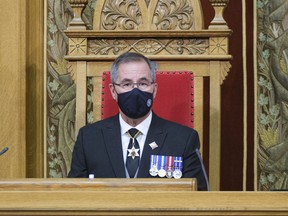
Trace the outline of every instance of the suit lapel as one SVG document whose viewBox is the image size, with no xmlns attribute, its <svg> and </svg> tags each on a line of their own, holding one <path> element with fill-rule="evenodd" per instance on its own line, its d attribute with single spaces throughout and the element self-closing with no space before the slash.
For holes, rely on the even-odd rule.
<svg viewBox="0 0 288 216">
<path fill-rule="evenodd" d="M 140 178 L 145 178 L 150 177 L 149 173 L 150 165 L 150 155 L 157 155 L 162 147 L 166 136 L 166 132 L 164 132 L 162 127 L 160 123 L 159 122 L 159 118 L 153 113 L 151 124 L 149 129 L 148 132 L 144 146 L 137 177 Z M 149 144 L 153 143 L 154 142 L 159 146 L 153 149 L 152 148 Z"/>
<path fill-rule="evenodd" d="M 103 129 L 102 129 L 106 147 L 107 149 L 108 156 L 112 165 L 116 177 L 120 178 L 124 178 L 126 177 L 124 163 L 123 157 L 122 146 L 120 130 L 120 125 L 118 115 L 111 119 L 111 120 L 107 125 L 107 127 L 103 127 Z"/>
</svg>

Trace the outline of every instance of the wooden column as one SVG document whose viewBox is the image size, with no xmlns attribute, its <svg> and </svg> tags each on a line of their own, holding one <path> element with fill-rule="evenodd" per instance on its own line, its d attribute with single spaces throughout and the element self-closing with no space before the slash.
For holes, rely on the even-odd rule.
<svg viewBox="0 0 288 216">
<path fill-rule="evenodd" d="M 26 125 L 25 126 L 26 115 L 26 64 L 26 1 L 20 0 L 1 0 L 0 27 L 1 31 L 0 38 L 0 121 L 0 150 L 7 146 L 10 149 L 0 157 L 0 178 L 21 178 L 26 176 L 26 137 L 25 133 Z"/>
</svg>

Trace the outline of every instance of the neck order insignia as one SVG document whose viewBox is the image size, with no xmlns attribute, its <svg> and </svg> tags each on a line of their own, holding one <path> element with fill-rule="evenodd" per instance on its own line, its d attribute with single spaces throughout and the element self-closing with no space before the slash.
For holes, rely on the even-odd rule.
<svg viewBox="0 0 288 216">
<path fill-rule="evenodd" d="M 134 146 L 130 149 L 128 149 L 129 155 L 128 153 L 128 157 L 132 157 L 133 160 L 135 157 L 139 157 L 139 153 L 138 153 L 140 149 L 136 149 Z"/>
</svg>

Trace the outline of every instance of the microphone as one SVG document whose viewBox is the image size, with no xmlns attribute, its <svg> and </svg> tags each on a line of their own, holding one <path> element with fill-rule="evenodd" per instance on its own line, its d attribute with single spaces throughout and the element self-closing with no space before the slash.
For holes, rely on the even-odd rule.
<svg viewBox="0 0 288 216">
<path fill-rule="evenodd" d="M 0 156 L 6 152 L 8 151 L 8 147 L 6 147 L 0 152 Z"/>
</svg>

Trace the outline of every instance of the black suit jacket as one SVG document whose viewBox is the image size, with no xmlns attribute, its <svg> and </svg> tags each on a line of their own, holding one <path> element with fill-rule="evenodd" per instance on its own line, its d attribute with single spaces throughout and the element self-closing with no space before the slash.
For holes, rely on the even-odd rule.
<svg viewBox="0 0 288 216">
<path fill-rule="evenodd" d="M 123 156 L 120 129 L 119 116 L 118 115 L 105 119 L 92 124 L 87 125 L 80 129 L 75 146 L 73 151 L 71 169 L 67 177 L 88 177 L 91 173 L 96 178 L 126 178 Z M 149 173 L 150 165 L 150 155 L 183 156 L 183 163 L 182 178 L 197 178 L 198 184 L 198 190 L 205 190 L 208 188 L 205 170 L 197 152 L 200 147 L 198 133 L 194 130 L 190 128 L 161 118 L 153 113 L 150 127 L 148 132 L 140 162 L 137 178 L 153 178 Z M 155 141 L 158 147 L 153 149 L 148 145 Z"/>
</svg>

